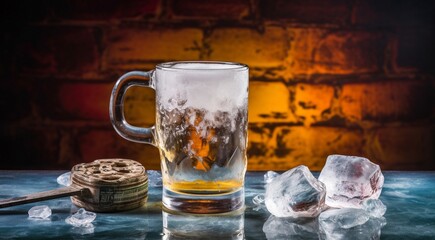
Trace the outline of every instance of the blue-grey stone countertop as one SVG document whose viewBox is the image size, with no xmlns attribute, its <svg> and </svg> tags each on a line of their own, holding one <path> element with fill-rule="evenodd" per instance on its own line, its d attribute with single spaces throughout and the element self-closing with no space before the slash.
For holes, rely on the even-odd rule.
<svg viewBox="0 0 435 240">
<path fill-rule="evenodd" d="M 156 183 L 155 175 L 151 175 L 147 204 L 140 209 L 117 213 L 97 213 L 97 217 L 90 227 L 74 227 L 64 222 L 67 217 L 77 210 L 71 203 L 69 197 L 62 198 L 41 202 L 0 209 L 0 239 L 191 239 L 196 236 L 200 239 L 266 239 L 266 235 L 263 231 L 263 226 L 270 216 L 266 210 L 257 208 L 252 201 L 253 197 L 264 192 L 263 172 L 247 172 L 245 185 L 246 209 L 235 215 L 219 217 L 213 216 L 200 217 L 173 215 L 162 212 L 161 205 L 161 185 Z M 384 172 L 385 184 L 380 198 L 387 207 L 385 216 L 387 223 L 381 230 L 380 239 L 435 239 L 435 172 Z M 36 192 L 49 190 L 61 187 L 56 181 L 57 176 L 67 171 L 0 171 L 0 199 L 20 196 Z M 291 232 L 287 227 L 288 221 L 284 219 L 279 219 L 274 223 L 278 223 L 276 239 L 304 239 L 303 231 L 304 227 L 292 227 Z M 47 220 L 33 220 L 28 218 L 27 210 L 36 205 L 47 205 L 52 209 L 53 215 Z M 178 233 L 189 235 L 191 237 L 177 237 Z M 298 229 L 302 229 L 301 233 L 297 233 Z"/>
</svg>

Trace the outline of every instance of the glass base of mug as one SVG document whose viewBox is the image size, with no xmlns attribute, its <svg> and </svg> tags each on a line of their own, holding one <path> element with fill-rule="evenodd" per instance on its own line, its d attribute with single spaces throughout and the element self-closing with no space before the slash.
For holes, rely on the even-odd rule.
<svg viewBox="0 0 435 240">
<path fill-rule="evenodd" d="M 213 214 L 226 213 L 235 211 L 239 210 L 243 208 L 245 204 L 245 200 L 244 189 L 243 187 L 236 191 L 226 194 L 183 194 L 175 192 L 163 187 L 162 201 L 164 209 L 171 211 L 188 213 L 199 214 Z"/>
<path fill-rule="evenodd" d="M 245 239 L 244 226 L 244 211 L 243 210 L 224 214 L 184 214 L 186 213 L 179 214 L 179 212 L 175 213 L 169 213 L 164 210 L 162 211 L 163 233 L 162 239 L 229 239 L 240 240 Z"/>
</svg>

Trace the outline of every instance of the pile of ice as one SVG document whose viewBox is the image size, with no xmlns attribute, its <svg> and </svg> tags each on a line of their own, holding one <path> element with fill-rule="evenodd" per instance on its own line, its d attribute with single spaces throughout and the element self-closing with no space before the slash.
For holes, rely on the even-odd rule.
<svg viewBox="0 0 435 240">
<path fill-rule="evenodd" d="M 312 228 L 312 224 L 305 226 L 305 221 L 299 221 L 298 217 L 318 218 L 319 238 L 324 239 L 347 239 L 351 237 L 357 239 L 362 233 L 375 239 L 380 236 L 380 230 L 386 223 L 384 216 L 387 207 L 378 199 L 384 182 L 384 178 L 379 166 L 362 157 L 338 155 L 330 155 L 317 180 L 306 166 L 298 166 L 280 175 L 270 171 L 265 174 L 264 178 L 266 191 L 264 201 L 267 210 L 274 215 L 272 220 L 268 220 L 263 227 L 263 231 L 268 235 L 280 234 L 275 230 L 280 223 L 291 227 L 291 231 L 286 230 L 287 237 L 293 237 L 300 234 L 299 230 L 305 232 Z M 253 203 L 259 208 L 262 203 L 257 201 Z"/>
</svg>

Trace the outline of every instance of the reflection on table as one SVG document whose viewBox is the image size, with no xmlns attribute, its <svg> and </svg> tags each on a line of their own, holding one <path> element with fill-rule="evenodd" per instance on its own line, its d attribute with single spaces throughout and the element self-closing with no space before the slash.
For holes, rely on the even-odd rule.
<svg viewBox="0 0 435 240">
<path fill-rule="evenodd" d="M 162 211 L 163 225 L 163 239 L 222 239 L 245 239 L 244 230 L 244 211 L 240 211 L 230 214 L 208 216 L 175 214 Z"/>
<path fill-rule="evenodd" d="M 247 172 L 245 186 L 245 196 L 246 208 L 239 214 L 225 216 L 195 216 L 179 215 L 162 211 L 161 200 L 161 184 L 156 174 L 150 174 L 148 201 L 142 208 L 130 211 L 117 213 L 98 213 L 96 218 L 91 228 L 77 228 L 65 223 L 65 219 L 78 209 L 71 205 L 69 197 L 42 202 L 0 209 L 0 238 L 9 239 L 157 239 L 258 239 L 338 239 L 342 238 L 353 239 L 379 238 L 384 239 L 435 239 L 435 180 L 435 172 L 385 172 L 385 182 L 380 199 L 388 208 L 385 217 L 387 224 L 382 228 L 383 223 L 371 220 L 365 222 L 360 226 L 346 229 L 336 228 L 334 224 L 321 226 L 315 219 L 301 219 L 277 218 L 269 214 L 265 209 L 254 204 L 252 198 L 264 192 L 263 172 Z M 66 171 L 0 171 L 0 198 L 7 198 L 20 196 L 35 192 L 59 188 L 55 178 Z M 27 211 L 33 206 L 43 204 L 48 205 L 53 213 L 50 219 L 43 221 L 35 221 L 28 219 Z"/>
</svg>

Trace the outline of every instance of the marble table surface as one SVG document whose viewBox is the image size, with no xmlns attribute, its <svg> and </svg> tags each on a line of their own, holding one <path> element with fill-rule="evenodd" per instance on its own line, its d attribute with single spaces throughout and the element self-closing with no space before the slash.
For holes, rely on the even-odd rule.
<svg viewBox="0 0 435 240">
<path fill-rule="evenodd" d="M 149 198 L 147 204 L 138 209 L 119 213 L 98 213 L 95 221 L 89 227 L 74 227 L 65 223 L 65 219 L 77 210 L 68 197 L 0 209 L 0 239 L 196 239 L 268 239 L 298 239 L 317 238 L 317 232 L 306 233 L 307 229 L 303 224 L 294 224 L 287 219 L 274 218 L 263 208 L 258 208 L 252 201 L 253 197 L 264 192 L 263 172 L 248 172 L 246 176 L 245 192 L 246 200 L 246 208 L 238 213 L 227 216 L 206 216 L 200 217 L 194 216 L 174 215 L 161 211 L 161 186 L 154 175 L 150 176 Z M 387 223 L 380 231 L 368 234 L 365 230 L 363 234 L 354 233 L 352 239 L 367 239 L 371 237 L 383 239 L 435 239 L 435 172 L 384 172 L 385 184 L 380 198 L 388 208 L 385 216 Z M 49 190 L 61 187 L 56 181 L 57 176 L 67 171 L 8 171 L 0 170 L 0 199 L 21 196 L 35 192 Z M 28 218 L 27 210 L 36 205 L 47 205 L 52 209 L 53 215 L 47 220 L 33 220 Z M 267 235 L 263 231 L 264 225 L 272 221 L 276 228 L 275 233 Z"/>
</svg>

